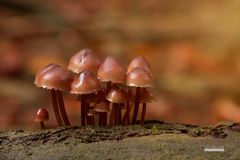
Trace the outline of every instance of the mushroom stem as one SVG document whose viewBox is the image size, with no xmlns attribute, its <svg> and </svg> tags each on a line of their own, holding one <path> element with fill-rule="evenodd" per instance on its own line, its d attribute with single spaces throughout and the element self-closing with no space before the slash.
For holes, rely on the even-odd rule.
<svg viewBox="0 0 240 160">
<path fill-rule="evenodd" d="M 58 125 L 59 126 L 63 126 L 63 125 L 60 115 L 58 108 L 57 100 L 56 95 L 56 91 L 53 89 L 51 89 L 51 91 L 52 103 L 54 112 Z"/>
<path fill-rule="evenodd" d="M 107 125 L 107 112 L 104 112 L 102 115 L 102 121 L 103 125 Z M 110 90 L 112 85 L 110 81 L 108 82 L 107 83 L 107 92 Z M 110 104 L 111 103 L 107 103 L 108 107 Z"/>
<path fill-rule="evenodd" d="M 139 107 L 139 100 L 141 92 L 141 88 L 139 87 L 137 87 L 136 90 L 136 94 L 135 98 L 134 109 L 132 121 L 133 124 L 136 124 L 137 118 Z"/>
<path fill-rule="evenodd" d="M 115 125 L 119 125 L 120 120 L 119 119 L 119 107 L 117 103 L 114 103 L 115 109 L 115 118 L 114 123 Z"/>
<path fill-rule="evenodd" d="M 141 123 L 144 123 L 145 119 L 146 109 L 146 103 L 143 103 L 142 106 L 142 112 L 141 119 Z"/>
<path fill-rule="evenodd" d="M 60 113 L 61 113 L 63 121 L 65 125 L 70 126 L 70 122 L 67 115 L 65 108 L 64 102 L 63 99 L 62 92 L 58 90 L 59 91 L 56 91 L 58 101 Z"/>
<path fill-rule="evenodd" d="M 119 105 L 118 107 L 118 114 L 117 112 L 118 116 L 118 124 L 120 125 L 122 121 L 121 120 L 122 115 L 121 111 L 121 107 Z"/>
<path fill-rule="evenodd" d="M 122 122 L 124 124 L 130 124 L 130 102 L 127 102 L 126 105 L 126 111 L 123 117 Z"/>
<path fill-rule="evenodd" d="M 112 125 L 114 124 L 115 114 L 115 108 L 116 110 L 114 103 L 112 103 L 112 108 L 110 116 L 109 124 Z"/>
<path fill-rule="evenodd" d="M 81 102 L 81 125 L 84 126 L 85 126 L 86 122 L 85 124 L 86 120 L 85 122 L 86 116 L 86 111 L 85 100 L 85 96 L 83 93 L 81 96 L 80 94 Z"/>
<path fill-rule="evenodd" d="M 44 129 L 45 129 L 45 126 L 43 121 L 40 121 L 41 128 Z"/>
</svg>

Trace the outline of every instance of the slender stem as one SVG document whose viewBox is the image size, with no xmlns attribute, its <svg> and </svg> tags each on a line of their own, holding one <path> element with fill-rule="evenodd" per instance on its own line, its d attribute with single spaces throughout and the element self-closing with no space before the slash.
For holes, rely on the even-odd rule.
<svg viewBox="0 0 240 160">
<path fill-rule="evenodd" d="M 120 125 L 122 121 L 121 122 L 122 115 L 121 110 L 121 106 L 118 106 L 118 124 Z"/>
<path fill-rule="evenodd" d="M 136 124 L 137 118 L 139 107 L 139 100 L 141 92 L 141 88 L 139 87 L 136 88 L 136 93 L 135 100 L 134 109 L 132 121 L 133 124 Z"/>
<path fill-rule="evenodd" d="M 126 102 L 126 111 L 124 115 L 122 120 L 122 124 L 130 124 L 130 102 Z"/>
<path fill-rule="evenodd" d="M 52 103 L 53 108 L 57 123 L 58 123 L 58 126 L 63 126 L 63 125 L 60 115 L 58 108 L 57 100 L 56 96 L 56 92 L 53 88 L 51 91 Z"/>
<path fill-rule="evenodd" d="M 144 123 L 145 119 L 146 109 L 146 103 L 143 103 L 142 106 L 142 112 L 141 119 L 141 123 Z"/>
<path fill-rule="evenodd" d="M 45 129 L 45 126 L 43 121 L 40 121 L 41 128 L 44 129 Z"/>
<path fill-rule="evenodd" d="M 115 109 L 115 119 L 114 124 L 117 125 L 119 124 L 119 113 L 118 115 L 119 111 L 119 107 L 117 103 L 114 103 Z"/>
<path fill-rule="evenodd" d="M 102 119 L 104 127 L 106 124 L 107 126 L 107 112 L 103 113 L 103 119 Z M 107 83 L 107 93 L 110 91 L 112 84 L 110 81 L 108 82 Z M 109 101 L 107 104 L 108 108 L 110 104 L 110 103 Z"/>
<path fill-rule="evenodd" d="M 110 116 L 109 124 L 112 125 L 114 124 L 115 114 L 115 106 L 113 102 L 112 104 L 112 108 Z"/>
<path fill-rule="evenodd" d="M 86 120 L 85 122 L 86 116 L 86 112 L 85 99 L 85 95 L 82 94 L 81 97 L 81 125 L 84 126 L 86 125 Z"/>
<path fill-rule="evenodd" d="M 86 108 L 86 123 L 87 125 L 91 125 L 90 117 L 92 117 L 87 115 L 89 113 L 90 109 L 90 104 L 86 102 L 85 104 Z"/>
<path fill-rule="evenodd" d="M 103 120 L 103 125 L 106 126 L 107 124 L 107 112 L 104 112 L 102 113 L 103 117 L 102 122 Z"/>
<path fill-rule="evenodd" d="M 60 113 L 61 113 L 63 121 L 65 125 L 70 126 L 70 122 L 67 115 L 65 108 L 64 102 L 63 99 L 62 92 L 58 90 L 59 91 L 56 91 L 58 101 Z"/>
</svg>

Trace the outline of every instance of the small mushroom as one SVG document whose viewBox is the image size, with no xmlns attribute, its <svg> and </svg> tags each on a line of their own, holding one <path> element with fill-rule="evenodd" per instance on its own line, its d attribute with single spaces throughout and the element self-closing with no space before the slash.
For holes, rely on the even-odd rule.
<svg viewBox="0 0 240 160">
<path fill-rule="evenodd" d="M 121 112 L 122 106 L 124 106 L 124 104 L 127 100 L 126 95 L 124 91 L 118 88 L 113 88 L 115 89 L 111 89 L 107 95 L 106 98 L 108 101 L 112 102 L 112 111 L 110 117 L 110 122 L 111 126 L 113 124 L 121 124 L 121 117 L 122 119 Z"/>
<path fill-rule="evenodd" d="M 98 77 L 102 82 L 106 82 L 107 83 L 107 87 L 106 92 L 107 92 L 111 89 L 112 85 L 112 83 L 115 84 L 125 84 L 126 80 L 126 71 L 123 65 L 121 65 L 117 59 L 111 56 L 108 56 L 104 61 L 100 67 L 98 71 Z M 106 113 L 105 112 L 105 121 L 107 117 Z"/>
<path fill-rule="evenodd" d="M 145 120 L 146 109 L 147 103 L 152 103 L 156 101 L 156 98 L 153 92 L 154 91 L 152 91 L 148 89 L 144 88 L 142 91 L 142 93 L 140 97 L 140 101 L 142 104 L 142 111 L 141 118 L 141 122 L 142 124 Z"/>
<path fill-rule="evenodd" d="M 35 116 L 35 120 L 36 122 L 40 122 L 41 128 L 44 129 L 45 129 L 45 127 L 44 122 L 49 120 L 49 115 L 47 110 L 43 108 L 42 108 L 38 109 L 38 110 Z"/>
<path fill-rule="evenodd" d="M 75 76 L 71 86 L 71 91 L 69 91 L 73 94 L 77 94 L 80 96 L 81 102 L 81 122 L 82 126 L 85 126 L 86 110 L 86 95 L 96 92 L 101 89 L 100 81 L 97 78 L 94 74 L 88 71 L 83 71 Z"/>
<path fill-rule="evenodd" d="M 153 87 L 153 84 L 152 77 L 145 69 L 141 68 L 134 68 L 132 71 L 127 74 L 127 83 L 126 81 L 127 86 L 132 87 L 136 87 L 136 93 L 135 97 L 134 110 L 133 114 L 132 123 L 134 124 L 136 123 L 139 107 L 139 100 L 141 93 L 141 88 L 144 88 Z"/>
<path fill-rule="evenodd" d="M 52 102 L 54 112 L 57 122 L 59 126 L 62 126 L 63 124 L 62 120 L 63 120 L 65 125 L 70 125 L 69 119 L 68 119 L 65 108 L 62 95 L 62 91 L 69 91 L 70 89 L 71 83 L 73 80 L 73 75 L 71 72 L 64 68 L 56 64 L 50 64 L 45 67 L 39 70 L 36 74 L 34 84 L 38 87 L 39 87 L 51 90 Z M 62 119 L 59 112 L 59 108 L 62 115 Z"/>
<path fill-rule="evenodd" d="M 102 61 L 101 60 L 92 50 L 88 49 L 85 49 L 81 50 L 77 53 L 71 57 L 69 62 L 68 69 L 76 73 L 81 73 L 79 72 L 87 71 L 91 72 L 96 75 L 97 75 L 97 73 Z"/>
<path fill-rule="evenodd" d="M 106 101 L 98 103 L 94 106 L 93 111 L 99 114 L 99 126 L 106 125 L 105 120 L 105 113 L 109 112 L 110 110 L 108 103 Z"/>
</svg>

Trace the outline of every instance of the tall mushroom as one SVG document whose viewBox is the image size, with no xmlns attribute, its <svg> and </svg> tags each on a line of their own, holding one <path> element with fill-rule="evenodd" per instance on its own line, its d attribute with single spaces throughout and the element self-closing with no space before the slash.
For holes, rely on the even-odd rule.
<svg viewBox="0 0 240 160">
<path fill-rule="evenodd" d="M 134 110 L 133 114 L 132 123 L 134 124 L 136 123 L 139 107 L 139 100 L 141 93 L 141 88 L 153 87 L 153 84 L 152 77 L 145 69 L 141 68 L 134 68 L 132 71 L 127 74 L 127 83 L 126 81 L 127 86 L 132 87 L 136 87 L 136 92 L 135 99 Z"/>
<path fill-rule="evenodd" d="M 112 103 L 112 111 L 111 115 L 114 115 L 109 118 L 112 118 L 112 121 L 114 121 L 114 124 L 121 124 L 121 117 L 122 119 L 121 112 L 122 106 L 124 106 L 124 103 L 127 101 L 126 94 L 124 91 L 118 88 L 115 88 L 111 89 L 108 93 L 106 97 L 106 99 Z"/>
<path fill-rule="evenodd" d="M 73 94 L 77 94 L 80 95 L 81 103 L 81 122 L 82 126 L 85 126 L 86 115 L 85 96 L 89 94 L 93 93 L 101 89 L 100 83 L 96 76 L 92 73 L 88 71 L 83 71 L 75 76 L 71 86 L 71 91 L 69 91 Z"/>
<path fill-rule="evenodd" d="M 64 122 L 65 125 L 70 125 L 69 119 L 68 119 L 65 108 L 62 95 L 62 91 L 69 91 L 71 87 L 70 87 L 73 80 L 73 75 L 71 72 L 64 68 L 56 64 L 50 64 L 45 67 L 39 70 L 36 75 L 35 78 L 34 84 L 38 87 L 39 87 L 51 90 L 52 102 L 54 112 L 58 125 L 61 126 L 63 125 L 61 118 L 61 116 Z M 60 111 L 60 113 L 59 114 L 59 109 Z"/>
<path fill-rule="evenodd" d="M 44 122 L 49 120 L 49 115 L 47 110 L 43 108 L 42 108 L 38 109 L 38 110 L 35 116 L 35 120 L 36 122 L 40 122 L 41 128 L 44 129 L 45 129 L 45 127 Z"/>
<path fill-rule="evenodd" d="M 156 101 L 156 98 L 153 92 L 154 91 L 149 90 L 151 89 L 144 88 L 142 91 L 142 93 L 140 97 L 140 101 L 142 104 L 142 111 L 141 118 L 141 122 L 142 124 L 145 120 L 146 109 L 147 103 L 152 103 Z"/>
<path fill-rule="evenodd" d="M 108 56 L 104 61 L 100 67 L 98 71 L 98 77 L 102 82 L 106 82 L 107 84 L 107 92 L 111 89 L 112 83 L 115 84 L 125 84 L 126 80 L 126 71 L 124 67 L 119 63 L 117 59 L 111 56 Z M 105 120 L 107 117 L 107 115 L 105 115 Z"/>
</svg>

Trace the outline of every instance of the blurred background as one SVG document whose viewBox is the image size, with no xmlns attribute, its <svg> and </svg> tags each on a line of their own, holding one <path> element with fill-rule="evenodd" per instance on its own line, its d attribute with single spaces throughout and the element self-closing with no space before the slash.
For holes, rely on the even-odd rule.
<svg viewBox="0 0 240 160">
<path fill-rule="evenodd" d="M 49 92 L 35 87 L 33 83 L 35 74 L 38 69 L 52 62 L 67 66 L 69 58 L 81 49 L 86 48 L 91 48 L 103 58 L 109 55 L 116 56 L 126 67 L 134 56 L 143 55 L 149 62 L 152 68 L 158 96 L 158 102 L 148 105 L 147 119 L 156 119 L 173 122 L 196 124 L 214 124 L 222 120 L 240 121 L 240 29 L 240 19 L 239 0 L 187 0 L 183 1 L 173 0 L 132 0 L 117 0 L 113 1 L 95 0 L 88 1 L 78 0 L 59 1 L 55 0 L 42 1 L 38 0 L 0 0 L 0 129 L 34 129 L 40 126 L 33 121 L 37 108 L 44 107 L 49 109 L 51 121 L 45 124 L 49 127 L 57 126 L 52 112 Z M 73 95 L 65 94 L 64 96 L 68 114 L 73 125 L 80 124 L 80 114 L 79 103 Z"/>
</svg>

